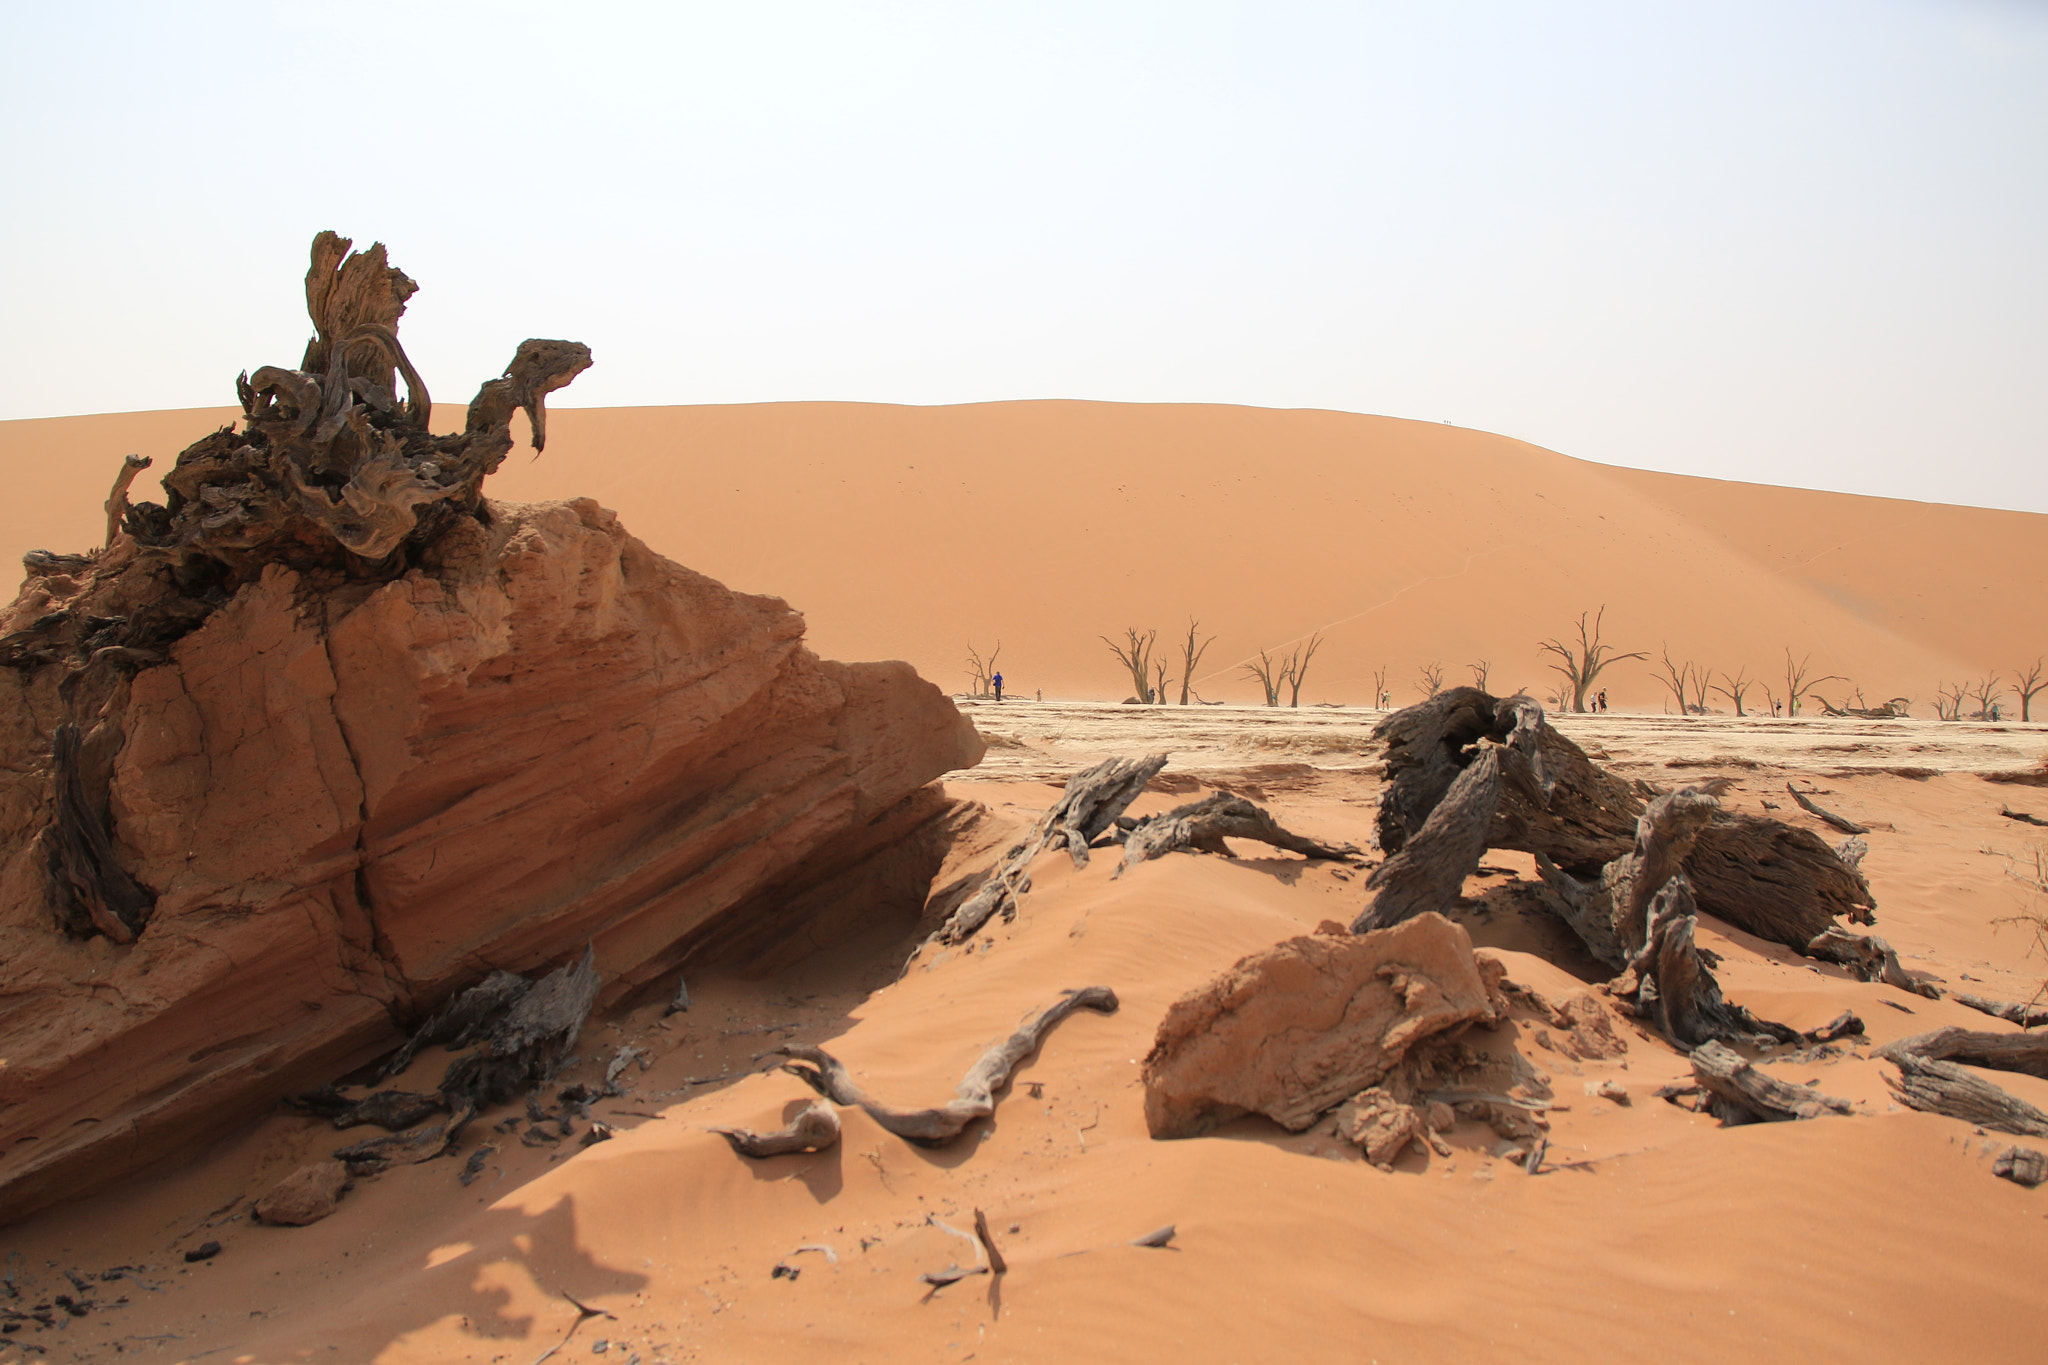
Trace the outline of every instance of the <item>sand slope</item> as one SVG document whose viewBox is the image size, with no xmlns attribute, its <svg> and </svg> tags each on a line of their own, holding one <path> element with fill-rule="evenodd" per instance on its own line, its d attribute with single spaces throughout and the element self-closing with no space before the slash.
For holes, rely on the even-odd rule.
<svg viewBox="0 0 2048 1365">
<path fill-rule="evenodd" d="M 481 1181 L 463 1188 L 446 1160 L 366 1179 L 328 1220 L 303 1230 L 251 1226 L 242 1203 L 301 1160 L 363 1135 L 280 1117 L 202 1165 L 6 1231 L 0 1251 L 22 1250 L 30 1300 L 66 1291 L 62 1268 L 142 1267 L 104 1292 L 129 1301 L 27 1338 L 59 1358 L 106 1359 L 114 1341 L 150 1360 L 533 1362 L 567 1336 L 566 1359 L 692 1360 L 1578 1361 L 1592 1359 L 2034 1360 L 2048 1315 L 2032 1265 L 2048 1197 L 1992 1177 L 1991 1154 L 2013 1139 L 1893 1106 L 1867 1046 L 1844 1047 L 1776 1068 L 1857 1104 L 1855 1116 L 1729 1129 L 1652 1097 L 1685 1063 L 1630 1027 L 1625 1058 L 1575 1063 L 1511 1023 L 1490 1040 L 1537 1061 L 1557 1094 L 1547 1176 L 1495 1159 L 1492 1132 L 1461 1124 L 1452 1155 L 1375 1170 L 1319 1129 L 1293 1137 L 1258 1119 L 1192 1141 L 1152 1142 L 1145 1133 L 1137 1066 L 1167 1005 L 1243 955 L 1357 909 L 1362 874 L 1285 855 L 1234 860 L 1178 854 L 1112 880 L 1113 860 L 1041 862 L 1014 924 L 992 924 L 970 948 L 922 957 L 899 982 L 900 946 L 876 942 L 761 983 L 700 980 L 690 1012 L 663 1020 L 656 1005 L 590 1030 L 583 1079 L 627 1039 L 654 1053 L 627 1097 L 597 1106 L 621 1135 L 593 1148 L 531 1146 L 495 1129 Z M 1767 741 L 1764 767 L 1735 769 L 1730 804 L 1755 811 L 1792 774 L 1824 782 L 1837 809 L 1883 824 L 1868 861 L 1883 930 L 1915 967 L 2004 996 L 2039 978 L 2021 937 L 1989 924 L 2020 902 L 1995 850 L 2024 848 L 2001 803 L 2043 805 L 2038 788 L 1991 785 L 1967 767 L 2004 761 L 1990 746 L 1949 755 L 1926 726 L 1938 773 L 1923 780 L 1836 767 L 1856 727 L 1707 724 L 1721 753 Z M 1063 987 L 1102 983 L 1123 995 L 1116 1016 L 1075 1015 L 1023 1069 L 992 1120 L 944 1151 L 914 1148 L 848 1111 L 843 1145 L 818 1156 L 743 1162 L 706 1125 L 774 1126 L 809 1093 L 760 1054 L 785 1039 L 827 1045 L 878 1095 L 911 1105 L 943 1099 L 981 1048 Z M 1803 1029 L 1853 1008 L 1880 1042 L 1944 1024 L 2006 1028 L 1964 1008 L 1854 981 L 1742 934 L 1706 928 L 1731 997 Z M 1229 750 L 1197 743 L 1191 759 L 1218 781 L 1251 788 L 1306 834 L 1358 839 L 1378 783 L 1365 769 L 1266 765 L 1228 774 Z M 1025 821 L 1055 793 L 1028 768 L 1132 746 L 1130 711 L 1069 709 L 1058 742 L 978 709 L 1018 780 L 956 784 L 1010 820 Z M 1584 985 L 1546 957 L 1554 922 L 1465 910 L 1461 917 L 1517 980 L 1558 998 Z M 1663 729 L 1573 721 L 1573 734 L 1629 776 L 1669 777 L 1702 740 L 1676 720 Z M 938 1224 L 966 1228 L 985 1209 L 1012 1269 L 929 1293 L 918 1277 L 974 1255 Z M 1328 712 L 1295 738 L 1308 747 L 1346 725 L 1353 750 L 1372 717 Z M 2041 1106 L 2048 1082 L 2000 1073 L 1996 1081 Z M 186 1267 L 178 1253 L 206 1238 L 226 1246 L 215 1261 Z M 1129 1240 L 1171 1222 L 1172 1250 L 1137 1249 Z M 442 1054 L 428 1053 L 407 1083 L 430 1085 Z M 1605 1080 L 1629 1092 L 1627 1106 L 1586 1093 Z M 2039 730 L 1998 740 L 2038 757 Z M 1487 864 L 1527 873 L 1521 855 L 1493 854 Z"/>
<path fill-rule="evenodd" d="M 494 497 L 519 500 L 594 495 L 660 552 L 742 590 L 778 593 L 809 616 L 812 646 L 831 658 L 904 658 L 945 687 L 963 687 L 966 647 L 1004 646 L 1000 663 L 1014 693 L 1119 700 L 1131 687 L 1097 637 L 1133 624 L 1171 637 L 1194 613 L 1217 638 L 1197 676 L 1210 699 L 1257 696 L 1238 664 L 1320 629 L 1327 639 L 1302 700 L 1370 703 L 1375 669 L 1385 667 L 1397 702 L 1416 698 L 1418 668 L 1437 660 L 1454 682 L 1484 658 L 1495 691 L 1551 685 L 1535 641 L 1568 630 L 1579 611 L 1605 605 L 1611 643 L 1776 677 L 1787 646 L 1876 699 L 1910 695 L 1927 715 L 1936 685 L 2048 653 L 2036 606 L 2048 591 L 2048 517 L 1714 482 L 1598 466 L 1500 436 L 1443 425 L 1325 411 L 1041 401 L 924 408 L 822 403 L 554 411 L 545 455 L 518 450 L 491 484 Z M 0 529 L 5 563 L 32 545 L 79 549 L 100 537 L 100 501 L 122 454 L 137 449 L 168 467 L 174 452 L 235 412 L 206 410 L 0 423 L 0 470 L 20 491 Z M 1608 676 L 1615 704 L 1658 710 L 1665 696 L 1644 664 L 1626 663 Z M 441 408 L 437 428 L 459 426 L 459 409 Z"/>
</svg>

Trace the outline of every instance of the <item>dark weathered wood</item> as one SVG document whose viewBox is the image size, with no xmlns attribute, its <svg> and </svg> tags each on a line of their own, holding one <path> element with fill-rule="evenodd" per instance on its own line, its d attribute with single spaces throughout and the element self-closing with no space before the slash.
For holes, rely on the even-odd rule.
<svg viewBox="0 0 2048 1365">
<path fill-rule="evenodd" d="M 1807 794 L 1802 792 L 1792 783 L 1788 782 L 1785 787 L 1800 807 L 1840 831 L 1852 835 L 1868 834 L 1869 828 L 1827 810 L 1811 800 Z"/>
<path fill-rule="evenodd" d="M 1543 854 L 1575 874 L 1588 875 L 1629 848 L 1642 804 L 1626 783 L 1598 768 L 1577 745 L 1550 726 L 1536 701 L 1520 695 L 1497 699 L 1474 687 L 1457 687 L 1388 716 L 1375 727 L 1374 738 L 1386 743 L 1386 786 L 1375 821 L 1381 851 L 1395 855 L 1419 831 L 1483 739 L 1505 745 L 1503 793 L 1487 834 L 1488 846 Z"/>
<path fill-rule="evenodd" d="M 241 430 L 224 429 L 184 450 L 165 479 L 166 505 L 138 504 L 119 518 L 140 546 L 181 564 L 210 559 L 247 578 L 269 562 L 336 566 L 394 575 L 408 566 L 396 552 L 430 542 L 457 517 L 478 513 L 481 483 L 511 449 L 510 421 L 515 410 L 527 411 L 536 449 L 545 445 L 544 398 L 590 365 L 589 349 L 573 342 L 530 340 L 520 345 L 504 375 L 485 383 L 472 403 L 461 434 L 430 436 L 431 397 L 397 337 L 397 324 L 416 285 L 388 263 L 381 243 L 355 254 L 349 240 L 327 231 L 315 238 L 306 285 L 307 309 L 316 329 L 298 369 L 263 366 L 237 383 L 245 419 Z"/>
<path fill-rule="evenodd" d="M 1078 1008 L 1113 1014 L 1119 1005 L 1115 992 L 1106 987 L 1090 987 L 1064 992 L 1059 1000 L 1027 1017 L 1011 1035 L 991 1046 L 967 1073 L 951 1102 L 925 1109 L 902 1110 L 872 1099 L 851 1077 L 842 1062 L 818 1048 L 795 1045 L 776 1050 L 793 1061 L 782 1069 L 801 1079 L 815 1091 L 838 1104 L 859 1107 L 886 1130 L 920 1145 L 941 1146 L 953 1140 L 971 1123 L 994 1113 L 996 1093 L 1006 1087 L 1016 1067 L 1037 1051 L 1046 1033 Z"/>
<path fill-rule="evenodd" d="M 1949 997 L 1957 1003 L 2030 1029 L 2048 1025 L 2048 1004 L 2037 999 L 2029 1002 L 2003 1002 L 1964 992 L 1955 992 Z"/>
<path fill-rule="evenodd" d="M 460 992 L 424 1023 L 379 1069 L 379 1078 L 395 1075 L 404 1070 L 423 1047 L 438 1043 L 453 1051 L 466 1045 L 508 1009 L 533 986 L 526 977 L 495 969 L 480 982 Z"/>
<path fill-rule="evenodd" d="M 447 1069 L 438 1091 L 456 1117 L 449 1126 L 448 1139 L 451 1143 L 475 1115 L 487 1106 L 507 1100 L 523 1088 L 551 1079 L 573 1047 L 594 1003 L 601 981 L 589 946 L 579 962 L 555 969 L 523 992 L 512 994 L 502 1010 L 468 1030 L 483 1045 L 459 1058 Z"/>
<path fill-rule="evenodd" d="M 835 1110 L 822 1100 L 814 1100 L 783 1128 L 765 1134 L 738 1127 L 715 1127 L 710 1130 L 725 1138 L 736 1153 L 750 1158 L 764 1159 L 777 1156 L 820 1151 L 836 1146 L 841 1138 L 841 1125 Z"/>
<path fill-rule="evenodd" d="M 52 738 L 55 813 L 44 836 L 54 906 L 65 931 L 82 939 L 99 933 L 118 944 L 134 943 L 154 904 L 154 895 L 135 881 L 117 861 L 103 807 L 104 785 L 87 781 L 79 726 L 66 721 L 55 728 Z M 98 801 L 90 788 L 101 787 Z"/>
<path fill-rule="evenodd" d="M 1351 844 L 1330 845 L 1292 833 L 1280 825 L 1267 810 L 1239 796 L 1221 792 L 1134 824 L 1124 838 L 1124 854 L 1115 876 L 1139 864 L 1178 851 L 1232 855 L 1224 840 L 1231 838 L 1260 842 L 1314 859 L 1341 860 L 1356 856 L 1360 851 Z"/>
<path fill-rule="evenodd" d="M 351 1100 L 332 1086 L 320 1090 L 286 1097 L 284 1102 L 288 1108 L 330 1119 L 336 1129 L 341 1130 L 372 1123 L 393 1132 L 405 1131 L 436 1113 L 447 1112 L 447 1103 L 439 1094 L 386 1089 L 358 1100 Z"/>
<path fill-rule="evenodd" d="M 2048 827 L 2048 819 L 2044 819 L 2025 812 L 2016 811 L 2003 804 L 1999 813 L 2006 818 L 2039 827 Z"/>
<path fill-rule="evenodd" d="M 2030 1188 L 2048 1181 L 2048 1155 L 2038 1150 L 2014 1145 L 2006 1148 L 1993 1159 L 1993 1174 Z"/>
<path fill-rule="evenodd" d="M 1710 1097 L 1707 1109 L 1727 1124 L 1805 1120 L 1829 1114 L 1849 1114 L 1853 1107 L 1850 1102 L 1823 1094 L 1813 1086 L 1784 1082 L 1765 1073 L 1719 1042 L 1708 1042 L 1693 1050 L 1689 1057 L 1697 1083 Z"/>
<path fill-rule="evenodd" d="M 1365 885 L 1371 900 L 1353 922 L 1352 931 L 1359 934 L 1391 927 L 1423 912 L 1446 912 L 1458 899 L 1464 882 L 1478 867 L 1501 793 L 1499 750 L 1487 747 L 1460 772 L 1418 830 L 1404 841 L 1401 848 L 1371 873 Z"/>
<path fill-rule="evenodd" d="M 1755 935 L 1800 951 L 1839 918 L 1855 923 L 1874 923 L 1874 899 L 1861 872 L 1812 831 L 1759 816 L 1722 811 L 1698 834 L 1684 865 L 1702 912 Z"/>
<path fill-rule="evenodd" d="M 952 913 L 929 940 L 950 945 L 965 942 L 999 912 L 1008 920 L 1015 912 L 1018 897 L 1029 885 L 1029 866 L 1041 853 L 1066 849 L 1076 868 L 1087 865 L 1091 842 L 1110 828 L 1167 763 L 1167 754 L 1155 754 L 1140 758 L 1111 758 L 1071 776 L 1059 800 L 1044 812 L 1023 841 L 1013 847 L 985 882 Z"/>
<path fill-rule="evenodd" d="M 1881 982 L 1929 999 L 1941 999 L 1944 993 L 1940 986 L 1914 976 L 1903 967 L 1896 952 L 1883 937 L 1854 934 L 1835 925 L 1814 936 L 1802 949 L 1806 956 L 1844 966 L 1859 979 L 1868 982 Z"/>
<path fill-rule="evenodd" d="M 1898 1079 L 1887 1076 L 1887 1083 L 1902 1102 L 1913 1109 L 1949 1116 L 1985 1128 L 2021 1136 L 2048 1137 L 2048 1115 L 1953 1062 L 1928 1059 L 1896 1045 L 1880 1050 L 1900 1071 Z"/>
<path fill-rule="evenodd" d="M 2001 1033 L 1968 1030 L 1951 1026 L 1897 1040 L 1882 1050 L 1888 1055 L 1899 1050 L 1931 1060 L 1950 1061 L 2048 1078 L 2048 1033 Z"/>
<path fill-rule="evenodd" d="M 1756 1046 L 1800 1040 L 1801 1034 L 1789 1027 L 1759 1018 L 1745 1008 L 1727 1002 L 1695 942 L 1697 922 L 1689 882 L 1679 873 L 1659 888 L 1648 910 L 1650 925 L 1643 948 L 1608 989 L 1618 1006 L 1653 1028 L 1681 1050 L 1690 1051 L 1710 1041 Z"/>
</svg>

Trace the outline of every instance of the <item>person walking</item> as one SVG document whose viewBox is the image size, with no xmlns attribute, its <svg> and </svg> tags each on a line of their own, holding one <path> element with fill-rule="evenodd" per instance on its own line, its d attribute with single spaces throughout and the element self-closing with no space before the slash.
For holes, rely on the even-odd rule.
<svg viewBox="0 0 2048 1365">
<path fill-rule="evenodd" d="M 999 704 L 1002 700 L 1004 680 L 1001 672 L 997 672 L 992 675 L 991 682 L 995 699 Z"/>
<path fill-rule="evenodd" d="M 1606 691 L 1603 687 L 1599 692 L 1597 698 L 1597 710 L 1604 713 L 1608 710 L 1608 699 Z"/>
</svg>

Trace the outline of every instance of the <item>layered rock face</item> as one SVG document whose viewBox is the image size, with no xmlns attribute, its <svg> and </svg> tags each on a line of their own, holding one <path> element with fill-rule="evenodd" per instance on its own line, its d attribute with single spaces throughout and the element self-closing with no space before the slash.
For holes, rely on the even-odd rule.
<svg viewBox="0 0 2048 1365">
<path fill-rule="evenodd" d="M 775 963 L 897 912 L 914 919 L 941 853 L 950 807 L 933 778 L 979 760 L 983 743 L 949 701 L 905 665 L 822 662 L 802 645 L 803 618 L 779 599 L 740 594 L 653 554 L 593 501 L 487 506 L 483 517 L 455 519 L 401 576 L 380 582 L 271 563 L 153 664 L 104 686 L 61 688 L 54 669 L 0 671 L 0 1214 L 8 1220 L 205 1141 L 290 1090 L 326 1081 L 397 1044 L 402 1028 L 492 967 L 531 972 L 591 943 L 612 1000 L 708 956 Z M 52 733 L 68 717 L 82 729 L 81 785 L 110 831 L 113 860 L 154 902 L 131 943 L 65 929 L 51 893 Z M 64 609 L 62 581 L 33 585 L 14 617 Z"/>
</svg>

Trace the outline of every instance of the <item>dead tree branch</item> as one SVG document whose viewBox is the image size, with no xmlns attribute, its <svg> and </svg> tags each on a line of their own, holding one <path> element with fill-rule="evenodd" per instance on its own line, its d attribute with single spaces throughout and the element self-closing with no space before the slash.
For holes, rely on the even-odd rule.
<svg viewBox="0 0 2048 1365">
<path fill-rule="evenodd" d="M 1114 991 L 1098 986 L 1064 992 L 1059 1000 L 1027 1017 L 1011 1035 L 992 1046 L 967 1073 L 950 1102 L 923 1110 L 896 1109 L 872 1098 L 853 1081 L 842 1062 L 819 1049 L 805 1046 L 787 1046 L 777 1051 L 794 1061 L 782 1068 L 834 1103 L 860 1108 L 885 1130 L 923 1146 L 940 1146 L 953 1140 L 971 1123 L 994 1113 L 996 1094 L 1007 1086 L 1016 1067 L 1038 1050 L 1047 1032 L 1079 1008 L 1110 1014 L 1120 1006 Z"/>
<path fill-rule="evenodd" d="M 783 1128 L 765 1134 L 738 1127 L 715 1127 L 710 1130 L 725 1138 L 737 1154 L 750 1158 L 761 1159 L 784 1155 L 822 1151 L 837 1145 L 841 1138 L 841 1125 L 835 1109 L 823 1100 L 814 1100 Z"/>
<path fill-rule="evenodd" d="M 1115 876 L 1142 863 L 1180 850 L 1234 856 L 1224 842 L 1228 837 L 1257 841 L 1313 859 L 1344 860 L 1356 856 L 1360 850 L 1349 844 L 1329 845 L 1294 834 L 1278 824 L 1268 811 L 1241 797 L 1220 792 L 1137 823 L 1125 834 L 1123 858 Z"/>
</svg>

